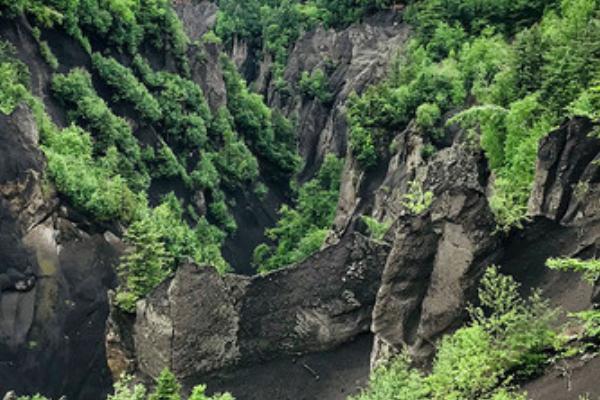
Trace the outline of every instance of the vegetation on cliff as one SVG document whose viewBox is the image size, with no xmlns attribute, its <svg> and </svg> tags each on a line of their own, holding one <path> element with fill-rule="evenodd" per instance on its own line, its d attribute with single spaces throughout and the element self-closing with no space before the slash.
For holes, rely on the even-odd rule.
<svg viewBox="0 0 600 400">
<path fill-rule="evenodd" d="M 547 359 L 546 351 L 553 348 L 557 340 L 557 334 L 552 327 L 557 313 L 535 292 L 526 299 L 521 298 L 518 291 L 519 285 L 512 278 L 500 274 L 494 266 L 485 272 L 479 291 L 479 306 L 469 306 L 470 324 L 443 338 L 439 344 L 436 357 L 430 374 L 424 374 L 410 366 L 410 359 L 405 355 L 378 369 L 371 379 L 370 387 L 354 400 L 476 399 L 507 400 L 525 399 L 525 395 L 517 394 L 511 386 L 517 376 L 522 378 L 536 371 Z"/>
<path fill-rule="evenodd" d="M 307 1 L 293 0 L 249 0 L 242 2 L 234 0 L 218 0 L 219 10 L 217 24 L 215 30 L 226 46 L 232 47 L 235 42 L 244 41 L 248 44 L 252 51 L 272 57 L 271 77 L 279 89 L 285 89 L 289 83 L 283 79 L 283 74 L 291 48 L 302 32 L 307 31 L 321 24 L 326 27 L 339 28 L 344 27 L 376 11 L 388 8 L 393 4 L 395 0 L 311 0 Z"/>
<path fill-rule="evenodd" d="M 132 312 L 136 302 L 171 273 L 185 259 L 216 267 L 220 272 L 230 269 L 220 250 L 226 235 L 236 231 L 236 223 L 229 210 L 232 204 L 226 191 L 247 190 L 265 193 L 265 187 L 259 180 L 259 159 L 271 164 L 282 180 L 294 173 L 299 165 L 293 128 L 287 119 L 267 107 L 259 96 L 248 91 L 239 74 L 224 61 L 226 82 L 229 90 L 228 107 L 210 111 L 201 88 L 187 75 L 187 56 L 188 40 L 168 1 L 149 2 L 103 1 L 85 2 L 33 2 L 1 3 L 0 11 L 4 17 L 15 17 L 23 13 L 33 21 L 36 40 L 41 44 L 41 29 L 61 27 L 80 42 L 90 56 L 92 68 L 76 67 L 65 73 L 54 74 L 51 87 L 53 96 L 65 110 L 70 126 L 64 129 L 57 127 L 45 111 L 45 103 L 30 93 L 28 70 L 8 44 L 2 43 L 0 73 L 2 77 L 0 110 L 9 115 L 20 102 L 26 102 L 34 111 L 41 133 L 42 147 L 48 159 L 47 174 L 63 197 L 76 209 L 97 223 L 118 223 L 127 228 L 123 239 L 131 246 L 119 267 L 120 285 L 117 304 Z M 149 200 L 151 190 L 166 180 L 179 182 L 200 201 L 189 205 L 189 194 L 177 199 L 168 193 L 159 193 L 164 200 Z M 154 70 L 144 55 L 158 50 L 177 60 L 178 70 Z"/>
<path fill-rule="evenodd" d="M 496 176 L 491 204 L 500 228 L 506 230 L 520 225 L 525 218 L 527 202 L 533 179 L 539 139 L 570 115 L 597 115 L 598 100 L 596 87 L 599 77 L 600 25 L 598 4 L 596 0 L 556 1 L 449 1 L 428 0 L 413 3 L 406 13 L 406 20 L 416 28 L 416 35 L 385 81 L 351 100 L 348 112 L 351 124 L 351 150 L 364 169 L 372 167 L 385 157 L 391 139 L 415 117 L 427 140 L 433 142 L 447 120 L 443 115 L 465 110 L 450 120 L 467 128 L 470 136 L 481 145 Z"/>
<path fill-rule="evenodd" d="M 267 235 L 275 245 L 261 244 L 254 250 L 254 263 L 257 267 L 259 272 L 267 272 L 281 268 L 303 260 L 320 249 L 324 242 L 334 218 L 339 195 L 340 177 L 344 161 L 332 155 L 327 155 L 317 176 L 302 186 L 299 190 L 298 201 L 294 208 L 284 205 L 280 210 L 281 217 L 276 226 L 268 230 Z"/>
</svg>

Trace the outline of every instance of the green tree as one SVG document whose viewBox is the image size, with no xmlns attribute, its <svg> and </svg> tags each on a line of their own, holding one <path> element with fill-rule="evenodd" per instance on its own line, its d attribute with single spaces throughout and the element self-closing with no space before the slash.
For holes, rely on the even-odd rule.
<svg viewBox="0 0 600 400">
<path fill-rule="evenodd" d="M 155 390 L 149 395 L 149 400 L 180 400 L 181 387 L 176 378 L 174 374 L 165 368 L 161 373 L 157 381 Z"/>
<path fill-rule="evenodd" d="M 277 244 L 272 247 L 261 245 L 256 248 L 254 254 L 254 263 L 258 268 L 258 272 L 266 272 L 284 267 L 303 260 L 320 249 L 327 235 L 334 218 L 338 199 L 341 173 L 344 162 L 331 154 L 327 155 L 317 176 L 299 189 L 298 201 L 295 208 L 291 208 L 285 205 L 280 209 L 280 219 L 275 227 L 267 230 L 267 236 Z"/>
<path fill-rule="evenodd" d="M 123 100 L 131 102 L 136 110 L 145 118 L 152 122 L 158 121 L 161 117 L 161 109 L 156 99 L 151 95 L 147 89 L 135 76 L 130 69 L 122 65 L 112 57 L 104 57 L 98 53 L 93 53 L 92 58 L 93 66 L 108 85 L 116 91 L 112 99 L 116 101 Z"/>
</svg>

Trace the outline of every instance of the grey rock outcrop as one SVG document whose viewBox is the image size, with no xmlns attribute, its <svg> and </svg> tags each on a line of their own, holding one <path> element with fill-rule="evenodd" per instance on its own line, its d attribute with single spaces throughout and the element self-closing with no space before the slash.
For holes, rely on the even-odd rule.
<svg viewBox="0 0 600 400">
<path fill-rule="evenodd" d="M 192 1 L 173 1 L 173 7 L 181 21 L 185 31 L 190 40 L 195 41 L 201 38 L 201 37 L 215 26 L 217 17 L 218 7 L 214 2 L 207 0 L 202 0 L 198 2 Z"/>
<path fill-rule="evenodd" d="M 294 117 L 298 122 L 299 148 L 307 166 L 302 176 L 311 176 L 319 167 L 324 155 L 330 152 L 342 156 L 346 153 L 347 139 L 347 122 L 345 112 L 345 104 L 352 92 L 361 93 L 367 86 L 380 80 L 388 70 L 388 66 L 407 41 L 409 32 L 408 26 L 400 22 L 400 16 L 392 13 L 373 16 L 363 23 L 353 25 L 346 29 L 339 31 L 318 28 L 305 34 L 297 42 L 290 55 L 284 74 L 285 81 L 290 82 L 290 92 L 286 94 L 279 93 L 272 81 L 268 87 L 257 85 L 259 91 L 266 92 L 269 104 L 282 110 L 286 115 Z M 318 100 L 303 96 L 297 84 L 304 70 L 310 73 L 318 69 L 324 70 L 328 79 L 328 88 L 333 96 L 330 104 L 323 104 Z M 258 83 L 268 80 L 259 77 Z M 263 65 L 263 70 L 269 70 Z"/>
<path fill-rule="evenodd" d="M 591 121 L 582 118 L 571 120 L 555 131 L 551 133 L 541 141 L 537 164 L 535 181 L 529 203 L 529 214 L 533 217 L 544 217 L 566 226 L 570 225 L 595 224 L 600 217 L 600 185 L 597 181 L 600 174 L 600 166 L 598 162 L 600 158 L 600 140 L 592 135 L 593 125 Z"/>
<path fill-rule="evenodd" d="M 375 335 L 372 366 L 404 350 L 408 351 L 418 363 L 427 363 L 435 350 L 434 344 L 444 334 L 450 332 L 463 322 L 465 305 L 473 298 L 481 274 L 488 265 L 498 263 L 504 272 L 511 274 L 521 283 L 524 291 L 539 287 L 552 302 L 570 311 L 585 309 L 598 300 L 597 286 L 594 291 L 575 274 L 548 270 L 544 265 L 547 258 L 556 256 L 586 258 L 597 257 L 600 252 L 600 217 L 598 180 L 600 176 L 600 140 L 592 135 L 594 124 L 586 119 L 573 119 L 549 134 L 540 143 L 535 181 L 529 203 L 530 220 L 523 230 L 514 232 L 508 237 L 496 235 L 494 220 L 485 194 L 489 179 L 481 154 L 474 153 L 458 141 L 451 147 L 440 151 L 431 160 L 424 162 L 418 155 L 418 141 L 412 140 L 410 130 L 395 140 L 402 140 L 399 153 L 392 157 L 382 187 L 375 196 L 373 213 L 382 218 L 386 216 L 396 221 L 387 236 L 394 242 L 387 260 L 374 311 L 372 328 Z M 406 182 L 414 179 L 422 183 L 423 189 L 434 192 L 434 201 L 429 211 L 419 216 L 412 216 L 403 211 L 401 197 L 406 191 Z"/>
<path fill-rule="evenodd" d="M 345 342 L 368 330 L 381 271 L 388 250 L 385 244 L 372 242 L 359 234 L 353 234 L 296 266 L 262 276 L 246 277 L 235 275 L 220 276 L 212 268 L 187 265 L 180 267 L 172 280 L 165 282 L 146 299 L 138 303 L 134 337 L 138 368 L 148 375 L 157 376 L 164 367 L 169 367 L 178 376 L 183 378 L 208 372 L 228 366 L 246 364 L 287 354 L 299 354 L 328 349 Z"/>
<path fill-rule="evenodd" d="M 392 227 L 393 245 L 385 266 L 374 312 L 372 328 L 375 335 L 372 363 L 376 364 L 406 348 L 419 362 L 427 361 L 434 350 L 433 344 L 440 336 L 458 326 L 463 320 L 465 307 L 474 294 L 474 288 L 485 267 L 494 262 L 500 255 L 499 241 L 493 234 L 495 224 L 485 196 L 485 189 L 480 182 L 485 170 L 481 162 L 481 154 L 473 151 L 463 144 L 458 143 L 437 153 L 422 173 L 423 190 L 434 193 L 433 203 L 427 212 L 418 216 L 402 214 Z M 399 171 L 402 176 L 406 173 Z"/>
<path fill-rule="evenodd" d="M 67 218 L 67 213 L 53 191 L 43 181 L 45 161 L 38 144 L 38 132 L 30 108 L 21 105 L 10 115 L 0 115 L 0 280 L 1 284 L 0 299 L 0 359 L 10 361 L 0 363 L 0 392 L 13 389 L 20 393 L 44 391 L 52 397 L 67 394 L 74 398 L 103 395 L 110 381 L 104 355 L 103 338 L 104 325 L 108 309 L 106 290 L 113 282 L 112 268 L 118 260 L 119 248 L 99 234 L 88 234 Z M 48 392 L 49 387 L 55 388 L 56 392 Z M 28 381 L 23 376 L 32 376 Z"/>
</svg>

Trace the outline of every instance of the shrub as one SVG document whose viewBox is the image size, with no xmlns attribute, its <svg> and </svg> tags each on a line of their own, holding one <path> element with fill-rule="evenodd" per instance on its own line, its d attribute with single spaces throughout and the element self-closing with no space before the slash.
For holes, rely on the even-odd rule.
<svg viewBox="0 0 600 400">
<path fill-rule="evenodd" d="M 317 99 L 324 104 L 329 104 L 333 99 L 333 95 L 329 90 L 327 77 L 322 69 L 316 69 L 311 73 L 304 71 L 302 73 L 299 82 L 299 87 L 302 93 L 309 98 L 313 98 Z"/>
<path fill-rule="evenodd" d="M 202 41 L 205 43 L 218 45 L 222 44 L 222 42 L 221 38 L 217 36 L 213 30 L 209 30 L 209 31 L 205 33 L 202 37 Z"/>
<path fill-rule="evenodd" d="M 583 273 L 584 280 L 593 285 L 600 279 L 600 260 L 596 259 L 582 260 L 574 258 L 551 258 L 546 261 L 546 266 L 551 269 L 563 271 L 573 271 Z"/>
<path fill-rule="evenodd" d="M 148 400 L 180 400 L 181 386 L 172 372 L 165 368 L 161 373 L 158 378 L 156 383 L 156 387 L 153 393 L 149 396 Z"/>
<path fill-rule="evenodd" d="M 380 222 L 376 219 L 369 216 L 363 215 L 361 218 L 363 222 L 367 225 L 369 233 L 372 239 L 377 240 L 382 240 L 385 235 L 391 226 L 391 221 Z"/>
<path fill-rule="evenodd" d="M 122 376 L 120 380 L 114 383 L 114 394 L 108 396 L 106 400 L 146 400 L 147 391 L 144 385 L 140 384 L 136 384 L 135 386 L 131 387 L 132 377 L 126 376 Z"/>
<path fill-rule="evenodd" d="M 140 113 L 142 117 L 147 119 L 151 122 L 157 122 L 161 117 L 161 111 L 158 103 L 143 84 L 137 79 L 130 69 L 122 65 L 112 57 L 104 57 L 98 53 L 92 54 L 92 62 L 94 67 L 102 78 L 116 92 L 113 96 L 114 101 L 124 100 L 132 103 L 135 109 Z"/>
<path fill-rule="evenodd" d="M 275 227 L 267 230 L 267 236 L 277 244 L 273 246 L 261 245 L 254 250 L 254 263 L 261 273 L 278 269 L 303 260 L 320 249 L 326 237 L 330 226 L 334 218 L 338 199 L 341 173 L 344 162 L 332 155 L 327 155 L 317 176 L 303 186 L 299 191 L 298 202 L 295 208 L 291 208 L 285 205 L 280 209 L 281 218 Z"/>
<path fill-rule="evenodd" d="M 234 120 L 236 131 L 243 133 L 250 148 L 254 153 L 274 165 L 279 173 L 284 177 L 289 176 L 296 171 L 300 163 L 300 159 L 296 152 L 296 145 L 294 137 L 290 135 L 290 126 L 281 115 L 274 113 L 265 105 L 261 96 L 250 92 L 232 63 L 226 57 L 222 58 L 224 76 L 228 98 L 228 108 Z"/>
<path fill-rule="evenodd" d="M 24 64 L 16 59 L 15 50 L 9 43 L 0 41 L 0 112 L 7 114 L 11 114 L 15 107 L 29 96 L 28 83 L 29 85 L 29 76 L 27 68 Z"/>
<path fill-rule="evenodd" d="M 216 156 L 212 153 L 202 153 L 200 157 L 201 157 L 192 173 L 190 175 L 191 185 L 193 188 L 206 189 L 210 189 L 212 190 L 217 189 L 220 183 L 220 175 L 215 166 L 213 161 Z"/>
<path fill-rule="evenodd" d="M 213 200 L 209 206 L 209 216 L 220 226 L 224 228 L 227 232 L 232 233 L 237 229 L 237 225 L 235 220 L 231 214 L 230 215 L 229 209 L 225 201 L 224 194 L 218 190 L 213 193 Z"/>
<path fill-rule="evenodd" d="M 152 160 L 146 163 L 151 164 L 151 176 L 154 178 L 165 178 L 182 177 L 184 180 L 187 176 L 187 173 L 184 167 L 182 166 L 170 147 L 166 144 L 162 143 Z"/>
<path fill-rule="evenodd" d="M 94 148 L 95 153 L 104 153 L 111 147 L 116 147 L 119 151 L 118 163 L 124 177 L 134 190 L 144 190 L 149 182 L 149 178 L 141 161 L 141 151 L 136 139 L 133 135 L 131 128 L 125 120 L 113 114 L 111 110 L 103 100 L 98 96 L 93 88 L 89 73 L 82 69 L 76 68 L 66 75 L 55 75 L 52 82 L 52 91 L 66 107 L 72 110 L 69 114 L 70 120 L 81 124 L 95 136 Z"/>
<path fill-rule="evenodd" d="M 416 110 L 416 123 L 418 127 L 424 131 L 428 130 L 433 128 L 441 117 L 441 113 L 439 108 L 437 104 L 428 103 L 424 103 L 419 106 Z"/>
<path fill-rule="evenodd" d="M 407 193 L 403 197 L 402 205 L 411 213 L 415 215 L 421 214 L 428 210 L 431 205 L 433 201 L 433 193 L 430 191 L 423 191 L 421 184 L 415 180 L 409 182 Z"/>
<path fill-rule="evenodd" d="M 212 125 L 213 134 L 218 137 L 223 141 L 223 145 L 215 159 L 216 165 L 220 172 L 224 182 L 233 187 L 239 184 L 244 184 L 256 180 L 259 175 L 259 169 L 258 162 L 254 156 L 243 141 L 241 141 L 237 134 L 233 129 L 232 125 L 231 116 L 226 108 L 221 108 L 218 112 Z"/>
<path fill-rule="evenodd" d="M 229 393 L 217 394 L 213 396 L 209 396 L 205 394 L 206 389 L 206 385 L 199 385 L 194 387 L 190 396 L 187 400 L 234 400 L 233 396 Z"/>
<path fill-rule="evenodd" d="M 117 296 L 117 304 L 126 311 L 133 311 L 135 307 L 135 302 L 147 294 L 174 271 L 181 263 L 189 259 L 199 264 L 212 266 L 221 272 L 225 272 L 229 267 L 220 254 L 220 247 L 224 235 L 216 228 L 212 226 L 202 218 L 198 221 L 197 227 L 193 230 L 183 219 L 183 210 L 178 200 L 172 194 L 167 196 L 159 206 L 153 209 L 145 209 L 141 211 L 138 219 L 131 224 L 125 236 L 125 241 L 131 246 L 132 250 L 124 256 L 119 267 L 119 274 L 121 282 Z"/>
<path fill-rule="evenodd" d="M 91 214 L 100 221 L 107 221 L 118 219 L 127 222 L 133 218 L 139 203 L 138 196 L 131 191 L 126 182 L 119 174 L 115 165 L 118 157 L 115 147 L 108 150 L 106 155 L 97 159 L 93 158 L 92 142 L 89 134 L 78 127 L 72 126 L 47 138 L 42 148 L 48 160 L 48 173 L 59 191 L 67 197 L 76 208 Z"/>
<path fill-rule="evenodd" d="M 124 256 L 119 266 L 119 271 L 122 282 L 116 297 L 116 304 L 128 312 L 134 312 L 136 302 L 147 294 L 165 279 L 169 274 L 173 260 L 172 255 L 167 252 L 163 232 L 157 228 L 151 218 L 143 218 L 131 224 L 125 236 L 125 241 L 133 247 L 132 251 Z"/>
<path fill-rule="evenodd" d="M 168 369 L 164 369 L 157 380 L 155 390 L 148 396 L 146 387 L 142 384 L 137 384 L 132 387 L 132 377 L 123 375 L 120 380 L 114 384 L 114 395 L 109 395 L 107 400 L 181 400 L 181 386 L 174 375 Z M 190 400 L 235 400 L 229 393 L 217 394 L 209 397 L 206 393 L 206 385 L 198 385 L 193 388 L 190 395 L 187 399 Z M 37 400 L 37 397 L 30 400 Z M 46 400 L 41 398 L 39 400 Z M 23 400 L 29 400 L 28 398 Z"/>
<path fill-rule="evenodd" d="M 526 399 L 521 395 L 514 393 L 509 386 L 517 371 L 529 375 L 546 360 L 545 350 L 552 348 L 556 335 L 551 327 L 557 315 L 536 292 L 526 300 L 519 297 L 519 286 L 512 278 L 499 274 L 495 267 L 486 269 L 479 291 L 480 307 L 469 307 L 472 323 L 441 339 L 430 375 L 423 375 L 410 367 L 410 360 L 405 356 L 400 356 L 389 365 L 379 368 L 372 377 L 370 387 L 354 400 L 413 399 L 417 400 L 480 399 Z"/>
</svg>

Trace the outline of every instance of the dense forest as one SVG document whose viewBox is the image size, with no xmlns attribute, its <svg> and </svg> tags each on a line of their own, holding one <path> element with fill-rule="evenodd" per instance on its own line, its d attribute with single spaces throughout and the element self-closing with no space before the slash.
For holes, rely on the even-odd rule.
<svg viewBox="0 0 600 400">
<path fill-rule="evenodd" d="M 397 134 L 411 128 L 422 140 L 421 158 L 427 162 L 452 142 L 451 133 L 460 129 L 464 146 L 474 152 L 482 150 L 491 179 L 488 201 L 496 226 L 494 234 L 504 238 L 529 223 L 528 204 L 535 180 L 539 141 L 570 119 L 600 120 L 600 7 L 597 0 L 418 0 L 403 2 L 388 0 L 218 0 L 215 27 L 191 41 L 170 0 L 0 0 L 0 15 L 3 21 L 26 19 L 51 76 L 48 97 L 34 92 L 31 73 L 13 43 L 0 40 L 0 113 L 10 115 L 23 104 L 32 110 L 46 162 L 44 184 L 77 212 L 97 226 L 120 233 L 128 250 L 120 257 L 115 302 L 121 313 L 136 315 L 136 304 L 173 275 L 186 262 L 213 267 L 223 276 L 234 271 L 223 252 L 225 240 L 233 238 L 240 229 L 234 213 L 240 194 L 264 203 L 275 193 L 282 194 L 275 221 L 264 230 L 262 242 L 253 249 L 252 267 L 260 276 L 304 262 L 327 245 L 338 208 L 345 171 L 356 165 L 357 173 L 374 179 L 398 150 Z M 478 298 L 467 307 L 467 324 L 440 339 L 429 373 L 416 368 L 407 352 L 376 368 L 367 387 L 352 400 L 464 399 L 519 400 L 528 398 L 518 386 L 551 362 L 598 347 L 600 311 L 588 310 L 570 315 L 569 322 L 537 290 L 525 296 L 514 279 L 490 265 L 479 283 Z M 326 108 L 335 102 L 331 72 L 324 68 L 303 72 L 297 81 L 286 81 L 286 68 L 297 40 L 317 28 L 336 32 L 388 12 L 401 13 L 401 22 L 410 26 L 410 37 L 381 80 L 359 93 L 353 92 L 343 106 L 348 126 L 348 154 L 327 154 L 311 176 L 299 178 L 305 165 L 298 148 L 298 117 L 271 105 L 231 54 L 242 42 L 255 60 L 269 60 L 267 76 L 270 86 L 278 96 L 298 96 Z M 154 385 L 146 386 L 127 376 L 115 383 L 111 400 L 234 399 L 228 393 L 209 396 L 204 385 L 195 386 L 191 393 L 184 391 L 173 374 L 165 369 Z M 192 73 L 192 63 L 204 59 L 207 46 L 217 46 L 227 100 L 215 110 Z M 48 32 L 63 31 L 88 55 L 87 65 L 67 66 L 53 52 Z M 580 272 L 591 286 L 600 279 L 600 264 L 596 258 L 585 260 L 567 256 L 547 259 L 548 269 Z M 407 215 L 424 216 L 436 195 L 414 178 L 403 195 L 401 207 Z M 393 222 L 365 211 L 360 221 L 373 242 L 382 243 Z M 576 342 L 565 337 L 563 327 L 577 320 L 583 327 Z M 64 118 L 57 118 L 54 108 L 64 109 Z M 169 62 L 156 62 L 156 54 L 162 54 Z M 41 395 L 17 399 L 43 400 Z"/>
</svg>

